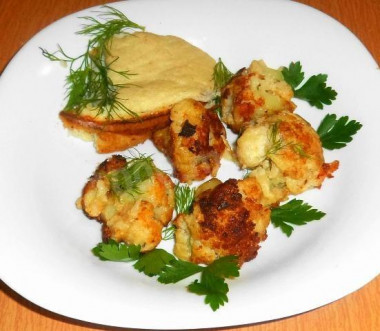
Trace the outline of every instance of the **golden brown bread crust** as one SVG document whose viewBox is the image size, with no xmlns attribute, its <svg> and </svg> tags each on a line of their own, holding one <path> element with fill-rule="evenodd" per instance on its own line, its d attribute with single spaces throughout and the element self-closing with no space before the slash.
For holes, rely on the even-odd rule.
<svg viewBox="0 0 380 331">
<path fill-rule="evenodd" d="M 98 153 L 109 153 L 117 151 L 121 151 L 141 143 L 150 138 L 154 130 L 160 129 L 168 125 L 169 121 L 169 114 L 170 110 L 166 110 L 164 114 L 147 116 L 144 118 L 138 118 L 127 120 L 98 121 L 96 117 L 81 116 L 75 113 L 67 111 L 61 111 L 59 115 L 64 127 L 70 130 L 73 134 L 77 134 L 83 137 L 87 140 L 92 140 Z"/>
<path fill-rule="evenodd" d="M 189 99 L 185 99 L 174 106 L 170 116 L 171 122 L 169 127 L 157 131 L 153 134 L 152 139 L 156 147 L 166 155 L 172 162 L 174 169 L 174 176 L 178 178 L 181 182 L 191 183 L 192 181 L 201 180 L 210 175 L 215 176 L 220 166 L 220 160 L 225 148 L 225 130 L 217 115 L 213 111 L 206 109 L 203 103 Z"/>
<path fill-rule="evenodd" d="M 94 135 L 94 144 L 98 153 L 111 153 L 117 151 L 121 151 L 135 146 L 141 143 L 150 138 L 151 134 L 150 132 L 143 134 L 123 134 L 104 132 L 99 132 Z"/>
<path fill-rule="evenodd" d="M 168 108 L 158 114 L 152 114 L 123 120 L 119 119 L 100 120 L 96 117 L 84 116 L 68 111 L 61 111 L 59 115 L 61 119 L 65 123 L 82 127 L 83 129 L 92 130 L 103 132 L 133 134 L 140 134 L 157 129 L 162 128 L 169 123 L 170 113 L 171 108 Z"/>
<path fill-rule="evenodd" d="M 100 111 L 95 104 L 89 104 L 78 112 L 71 110 L 61 112 L 60 117 L 65 127 L 80 138 L 93 141 L 97 151 L 102 154 L 126 149 L 144 141 L 150 137 L 153 131 L 163 128 L 168 124 L 170 111 L 173 105 L 186 98 L 191 98 L 205 102 L 210 100 L 213 89 L 212 73 L 216 61 L 206 53 L 182 39 L 174 36 L 163 36 L 145 32 L 137 32 L 131 35 L 115 36 L 109 44 L 106 60 L 109 64 L 108 77 L 118 88 L 117 94 L 118 102 L 123 106 L 110 112 Z M 116 72 L 128 72 L 128 78 Z"/>
<path fill-rule="evenodd" d="M 171 220 L 174 207 L 174 184 L 168 176 L 160 171 L 156 170 L 150 178 L 140 183 L 138 187 L 140 193 L 132 195 L 128 193 L 124 193 L 119 196 L 112 192 L 109 179 L 107 177 L 108 174 L 124 167 L 127 163 L 126 159 L 121 156 L 115 155 L 101 163 L 84 187 L 78 205 L 89 218 L 95 219 L 102 223 L 102 236 L 104 241 L 112 239 L 118 242 L 122 241 L 128 244 L 140 245 L 142 251 L 147 251 L 156 247 L 161 240 L 162 228 L 168 224 Z"/>
<path fill-rule="evenodd" d="M 266 231 L 270 218 L 270 210 L 260 204 L 256 197 L 260 198 L 261 191 L 257 184 L 255 193 L 254 186 L 248 187 L 241 181 L 230 179 L 223 183 L 219 184 L 215 188 L 204 191 L 195 200 L 192 213 L 188 215 L 180 213 L 173 222 L 176 227 L 174 252 L 179 258 L 196 263 L 210 264 L 216 259 L 223 256 L 236 255 L 240 264 L 253 259 L 257 254 L 261 241 L 266 239 Z"/>
</svg>

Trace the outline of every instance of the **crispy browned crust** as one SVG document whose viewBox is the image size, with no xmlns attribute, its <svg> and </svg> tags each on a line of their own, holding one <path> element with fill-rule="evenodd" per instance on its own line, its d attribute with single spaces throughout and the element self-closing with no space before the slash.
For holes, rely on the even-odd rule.
<svg viewBox="0 0 380 331">
<path fill-rule="evenodd" d="M 239 257 L 240 264 L 256 257 L 261 239 L 255 229 L 255 224 L 252 218 L 252 212 L 260 212 L 263 207 L 259 204 L 254 202 L 254 200 L 248 201 L 243 201 L 243 198 L 235 179 L 231 179 L 217 186 L 214 190 L 204 193 L 199 199 L 199 205 L 204 218 L 200 225 L 203 231 L 203 237 L 208 239 L 213 237 L 217 237 L 217 241 L 213 238 L 214 246 L 219 247 L 229 255 L 235 255 Z"/>
<path fill-rule="evenodd" d="M 100 132 L 95 135 L 94 140 L 95 145 L 98 153 L 111 153 L 117 151 L 121 151 L 135 146 L 141 143 L 150 138 L 152 132 L 148 132 L 144 134 L 122 134 L 106 132 Z"/>
<path fill-rule="evenodd" d="M 188 183 L 198 180 L 202 180 L 209 175 L 215 176 L 220 166 L 220 159 L 226 147 L 224 139 L 226 135 L 225 129 L 218 117 L 212 110 L 206 109 L 204 104 L 198 101 L 187 99 L 175 105 L 172 110 L 170 126 L 154 132 L 152 139 L 156 147 L 170 159 L 174 168 L 174 176 L 182 182 Z"/>
<path fill-rule="evenodd" d="M 102 225 L 102 238 L 104 242 L 112 239 L 118 242 L 123 241 L 129 244 L 141 245 L 142 251 L 150 250 L 157 246 L 161 240 L 161 236 L 162 228 L 168 224 L 171 220 L 174 207 L 174 185 L 169 176 L 160 171 L 155 172 L 148 184 L 144 188 L 139 195 L 129 201 L 125 200 L 121 200 L 111 191 L 107 175 L 111 172 L 122 168 L 127 164 L 127 160 L 122 156 L 118 155 L 114 155 L 99 165 L 82 190 L 82 195 L 78 202 L 78 206 L 82 209 L 86 216 L 92 219 L 99 221 Z M 111 208 L 114 212 L 108 213 Z"/>
<path fill-rule="evenodd" d="M 173 223 L 181 230 L 176 235 L 176 242 L 188 242 L 190 246 L 185 249 L 189 256 L 180 256 L 180 258 L 186 258 L 192 262 L 197 263 L 204 263 L 208 264 L 217 258 L 222 256 L 233 255 L 237 256 L 240 264 L 255 258 L 260 247 L 259 243 L 266 238 L 266 227 L 269 222 L 270 210 L 259 203 L 254 196 L 250 197 L 246 196 L 240 189 L 239 182 L 235 179 L 230 179 L 223 183 L 219 184 L 215 188 L 202 192 L 194 203 L 193 213 L 189 215 L 180 214 Z M 257 222 L 264 222 L 266 226 L 259 232 L 256 228 Z M 179 250 L 181 245 L 175 247 L 175 253 L 183 254 Z M 260 190 L 256 193 L 261 194 Z"/>
<path fill-rule="evenodd" d="M 165 126 L 167 127 L 154 131 L 154 132 L 152 136 L 152 140 L 157 149 L 163 153 L 170 159 L 172 158 L 172 142 L 170 132 L 170 126 Z"/>
<path fill-rule="evenodd" d="M 265 100 L 261 97 L 257 97 L 254 90 L 251 89 L 250 82 L 251 77 L 256 75 L 254 73 L 250 73 L 246 68 L 242 68 L 233 76 L 225 87 L 221 90 L 222 110 L 222 121 L 227 124 L 229 128 L 236 133 L 238 133 L 243 129 L 245 125 L 261 116 L 261 115 L 256 112 L 265 105 Z M 295 108 L 295 104 L 291 101 L 284 100 L 284 102 L 280 110 L 286 110 L 290 112 L 293 112 Z M 264 76 L 261 76 L 260 79 L 264 79 Z"/>
<path fill-rule="evenodd" d="M 95 219 L 99 221 L 104 224 L 101 218 L 97 215 L 93 215 L 88 209 L 85 203 L 85 199 L 83 197 L 91 191 L 96 189 L 97 183 L 98 180 L 107 175 L 109 172 L 123 168 L 127 163 L 126 159 L 120 155 L 113 155 L 112 157 L 107 159 L 100 163 L 85 185 L 82 190 L 82 199 L 80 201 L 80 206 L 84 213 L 88 218 Z M 104 225 L 102 230 L 104 231 Z"/>
<path fill-rule="evenodd" d="M 61 111 L 59 116 L 63 123 L 64 127 L 79 134 L 84 133 L 92 136 L 97 152 L 102 153 L 109 153 L 117 151 L 121 151 L 137 145 L 150 138 L 154 130 L 160 129 L 168 125 L 169 121 L 169 110 L 157 115 L 152 115 L 134 119 L 126 120 L 117 120 L 101 121 L 89 116 L 81 116 L 72 112 L 65 111 Z"/>
<path fill-rule="evenodd" d="M 112 157 L 105 160 L 101 163 L 99 165 L 91 178 L 95 178 L 98 179 L 103 176 L 112 171 L 118 170 L 122 168 L 127 164 L 127 160 L 123 156 L 119 155 L 113 155 Z"/>
<path fill-rule="evenodd" d="M 309 123 L 299 115 L 286 111 L 261 117 L 256 124 L 247 126 L 237 140 L 237 158 L 241 167 L 251 169 L 249 176 L 257 179 L 262 187 L 266 202 L 270 204 L 285 200 L 290 194 L 294 195 L 302 193 L 307 190 L 320 187 L 326 178 L 330 178 L 339 166 L 339 162 L 326 163 L 324 159 L 323 150 L 319 136 Z"/>
<path fill-rule="evenodd" d="M 110 119 L 112 120 L 100 120 L 95 117 L 85 116 L 68 111 L 61 111 L 59 115 L 61 119 L 67 127 L 73 126 L 76 128 L 82 128 L 86 130 L 92 130 L 104 132 L 110 132 L 128 134 L 140 134 L 144 133 L 148 130 L 159 129 L 164 127 L 169 123 L 170 109 L 169 107 L 161 112 L 124 120 Z"/>
</svg>

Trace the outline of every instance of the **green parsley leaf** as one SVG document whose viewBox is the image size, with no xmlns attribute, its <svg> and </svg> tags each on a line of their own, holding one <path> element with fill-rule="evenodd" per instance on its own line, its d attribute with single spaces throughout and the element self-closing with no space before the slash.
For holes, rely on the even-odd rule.
<svg viewBox="0 0 380 331">
<path fill-rule="evenodd" d="M 224 278 L 237 277 L 239 276 L 239 273 L 238 260 L 236 256 L 231 255 L 229 256 L 221 257 L 206 267 L 207 270 L 216 276 Z"/>
<path fill-rule="evenodd" d="M 292 225 L 304 225 L 310 222 L 315 220 L 319 220 L 326 215 L 325 213 L 317 210 L 301 200 L 293 199 L 292 200 L 278 207 L 273 208 L 271 211 L 271 220 L 272 224 L 276 227 L 280 227 L 283 232 L 289 237 L 292 233 L 294 229 Z"/>
<path fill-rule="evenodd" d="M 166 265 L 162 270 L 158 278 L 158 281 L 165 284 L 173 283 L 177 283 L 178 281 L 182 280 L 202 271 L 205 268 L 196 264 L 181 260 L 176 259 L 171 261 L 170 260 L 170 264 Z"/>
<path fill-rule="evenodd" d="M 223 306 L 225 302 L 228 302 L 227 294 L 230 289 L 225 281 L 225 278 L 235 277 L 239 276 L 239 267 L 237 263 L 237 257 L 233 256 L 226 256 L 218 259 L 203 269 L 201 275 L 200 282 L 196 280 L 188 286 L 188 290 L 193 293 L 200 295 L 205 295 L 205 303 L 210 305 L 213 311 L 214 311 Z"/>
<path fill-rule="evenodd" d="M 304 73 L 302 70 L 302 66 L 299 61 L 295 62 L 291 62 L 288 68 L 284 67 L 282 70 L 282 73 L 285 80 L 292 88 L 294 92 L 294 96 L 299 99 L 307 101 L 311 106 L 314 106 L 319 109 L 323 109 L 324 105 L 329 105 L 333 102 L 331 101 L 336 99 L 337 92 L 330 87 L 326 85 L 326 83 L 328 76 L 325 74 L 312 75 L 300 88 L 299 86 L 304 79 Z"/>
<path fill-rule="evenodd" d="M 150 277 L 154 276 L 158 276 L 157 281 L 164 284 L 176 283 L 180 281 L 201 272 L 200 280 L 196 280 L 187 287 L 190 292 L 200 295 L 205 295 L 205 303 L 209 305 L 214 311 L 228 301 L 227 295 L 229 288 L 224 279 L 239 276 L 239 267 L 237 257 L 233 256 L 222 257 L 216 260 L 208 266 L 202 266 L 189 262 L 178 259 L 173 255 L 162 249 L 157 249 L 144 253 L 140 253 L 140 246 L 128 245 L 111 240 L 107 243 L 100 243 L 91 251 L 102 260 L 107 260 L 123 262 L 137 261 L 134 265 L 135 269 Z"/>
<path fill-rule="evenodd" d="M 92 249 L 93 254 L 102 260 L 106 260 L 120 262 L 128 262 L 136 260 L 140 257 L 140 253 L 141 247 L 138 245 L 127 245 L 122 242 L 119 243 L 113 240 L 110 240 L 106 243 L 100 243 Z"/>
<path fill-rule="evenodd" d="M 138 261 L 134 264 L 134 268 L 140 272 L 142 272 L 146 275 L 150 277 L 159 275 L 165 267 L 167 265 L 176 258 L 173 255 L 162 249 L 155 249 L 143 254 Z"/>
<path fill-rule="evenodd" d="M 183 185 L 177 184 L 175 187 L 175 209 L 178 215 L 179 214 L 181 213 L 188 214 L 191 212 L 193 203 L 194 202 L 195 188 L 190 188 L 187 184 Z"/>
<path fill-rule="evenodd" d="M 215 311 L 225 304 L 228 300 L 227 294 L 229 290 L 228 286 L 224 279 L 216 276 L 210 272 L 206 269 L 201 276 L 200 282 L 196 280 L 188 286 L 188 290 L 193 293 L 200 295 L 205 295 L 205 303 L 210 305 L 213 311 Z"/>
<path fill-rule="evenodd" d="M 327 78 L 328 76 L 324 74 L 312 75 L 303 86 L 295 91 L 295 97 L 306 101 L 312 106 L 314 106 L 319 109 L 323 109 L 323 105 L 330 105 L 332 102 L 332 100 L 335 100 L 337 95 L 336 91 L 326 85 Z"/>
<path fill-rule="evenodd" d="M 302 72 L 302 67 L 299 61 L 297 62 L 291 62 L 288 68 L 284 67 L 282 70 L 282 73 L 285 80 L 293 89 L 296 89 L 301 83 L 304 79 L 304 72 Z"/>
<path fill-rule="evenodd" d="M 327 114 L 319 126 L 317 130 L 323 147 L 330 150 L 343 148 L 350 142 L 353 140 L 352 136 L 356 134 L 361 128 L 362 124 L 354 120 L 349 120 L 349 116 L 343 116 L 338 119 L 336 114 Z"/>
</svg>

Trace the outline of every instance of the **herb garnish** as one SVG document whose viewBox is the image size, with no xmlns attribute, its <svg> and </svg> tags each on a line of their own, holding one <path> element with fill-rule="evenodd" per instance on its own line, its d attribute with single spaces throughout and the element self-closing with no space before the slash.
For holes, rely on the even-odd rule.
<svg viewBox="0 0 380 331">
<path fill-rule="evenodd" d="M 239 276 L 239 268 L 236 256 L 230 256 L 222 257 L 216 260 L 208 266 L 203 266 L 178 259 L 173 255 L 162 249 L 155 249 L 146 253 L 140 253 L 140 246 L 128 245 L 111 240 L 106 243 L 100 243 L 92 250 L 93 254 L 102 260 L 118 261 L 123 262 L 135 261 L 134 268 L 139 271 L 150 277 L 157 276 L 157 281 L 164 284 L 173 284 L 196 274 L 200 273 L 200 279 L 197 279 L 187 286 L 189 292 L 205 296 L 205 302 L 215 311 L 229 301 L 227 295 L 229 288 L 226 279 Z"/>
<path fill-rule="evenodd" d="M 134 261 L 138 259 L 140 255 L 141 246 L 137 245 L 126 245 L 122 243 L 119 243 L 113 240 L 110 240 L 106 243 L 100 243 L 92 249 L 93 254 L 99 258 L 104 261 L 109 260 L 107 261 L 127 262 Z"/>
<path fill-rule="evenodd" d="M 187 184 L 182 185 L 178 184 L 175 187 L 175 209 L 178 215 L 179 213 L 189 214 L 191 211 L 194 200 L 195 190 L 194 188 L 190 188 Z"/>
<path fill-rule="evenodd" d="M 218 58 L 218 60 L 214 67 L 213 76 L 214 86 L 214 90 L 216 94 L 214 98 L 213 97 L 213 101 L 215 105 L 215 111 L 219 117 L 220 119 L 222 115 L 221 110 L 221 100 L 220 91 L 228 82 L 231 78 L 232 78 L 233 74 L 224 64 L 221 59 L 222 58 Z"/>
<path fill-rule="evenodd" d="M 299 61 L 297 62 L 291 62 L 289 66 L 282 69 L 282 73 L 285 80 L 292 88 L 294 92 L 294 97 L 307 101 L 311 106 L 314 106 L 319 109 L 323 109 L 324 105 L 330 105 L 337 95 L 337 92 L 330 87 L 326 85 L 326 82 L 328 77 L 326 74 L 322 74 L 314 75 L 307 79 L 307 80 L 300 88 L 299 86 L 304 80 L 305 76 L 302 70 L 302 66 Z"/>
<path fill-rule="evenodd" d="M 275 121 L 270 127 L 269 131 L 268 140 L 269 140 L 271 145 L 270 146 L 266 152 L 266 156 L 270 158 L 270 155 L 275 155 L 280 151 L 286 148 L 291 148 L 295 153 L 304 158 L 308 158 L 310 157 L 305 151 L 303 147 L 300 143 L 288 142 L 284 142 L 280 135 L 279 130 L 279 126 L 281 123 L 281 121 Z"/>
<path fill-rule="evenodd" d="M 293 199 L 288 202 L 278 207 L 272 208 L 271 213 L 271 223 L 276 227 L 280 227 L 281 230 L 289 237 L 292 233 L 294 229 L 292 225 L 304 225 L 310 222 L 315 220 L 319 220 L 326 215 L 324 212 L 319 211 L 301 200 Z"/>
<path fill-rule="evenodd" d="M 270 126 L 268 139 L 270 142 L 270 147 L 266 152 L 266 156 L 277 154 L 280 150 L 284 149 L 288 144 L 285 143 L 281 137 L 279 133 L 279 126 L 281 122 L 282 121 L 276 121 Z"/>
<path fill-rule="evenodd" d="M 322 121 L 317 130 L 323 147 L 330 150 L 343 148 L 350 142 L 353 140 L 352 136 L 356 134 L 361 128 L 362 124 L 354 120 L 349 120 L 349 116 L 344 116 L 339 118 L 334 114 L 327 114 Z"/>
<path fill-rule="evenodd" d="M 130 194 L 133 196 L 140 193 L 138 185 L 142 182 L 150 178 L 157 169 L 154 164 L 151 156 L 145 156 L 141 154 L 137 157 L 133 158 L 127 160 L 127 164 L 122 168 L 111 172 L 107 174 L 107 178 L 109 179 L 111 186 L 112 191 L 119 196 L 125 192 Z"/>
<path fill-rule="evenodd" d="M 136 113 L 129 109 L 123 104 L 118 96 L 118 92 L 119 88 L 128 86 L 125 84 L 114 84 L 108 75 L 108 71 L 112 71 L 127 79 L 131 74 L 127 71 L 115 71 L 110 68 L 111 63 L 106 63 L 106 55 L 109 54 L 109 47 L 113 36 L 121 33 L 128 34 L 128 31 L 140 30 L 144 30 L 144 27 L 137 24 L 128 19 L 123 13 L 116 9 L 108 6 L 102 6 L 107 10 L 104 12 L 100 12 L 99 17 L 103 17 L 106 21 L 102 22 L 95 18 L 87 16 L 81 18 L 90 23 L 83 25 L 83 29 L 76 33 L 90 37 L 85 53 L 76 57 L 68 56 L 58 44 L 58 51 L 51 53 L 41 47 L 42 55 L 52 61 L 58 61 L 69 65 L 69 73 L 66 79 L 66 84 L 67 88 L 66 95 L 67 102 L 64 108 L 65 111 L 70 111 L 80 114 L 86 106 L 92 106 L 97 113 L 96 116 L 103 114 L 108 118 L 121 117 L 120 113 L 124 112 L 132 116 L 138 116 Z"/>
<path fill-rule="evenodd" d="M 162 230 L 162 240 L 166 240 L 165 241 L 174 239 L 174 235 L 176 228 L 174 225 L 170 225 L 166 227 Z"/>
<path fill-rule="evenodd" d="M 221 89 L 226 85 L 233 75 L 233 74 L 225 65 L 219 57 L 218 60 L 214 67 L 213 76 L 214 86 L 214 90 L 218 91 L 219 90 Z"/>
</svg>

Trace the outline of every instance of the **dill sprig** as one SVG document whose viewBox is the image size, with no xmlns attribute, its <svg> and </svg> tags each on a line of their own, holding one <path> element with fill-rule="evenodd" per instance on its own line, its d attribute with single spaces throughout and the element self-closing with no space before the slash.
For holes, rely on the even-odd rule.
<svg viewBox="0 0 380 331">
<path fill-rule="evenodd" d="M 226 85 L 233 75 L 233 74 L 225 65 L 222 61 L 220 57 L 214 67 L 213 75 L 214 87 L 215 90 L 219 90 L 223 88 Z"/>
<path fill-rule="evenodd" d="M 174 235 L 176 228 L 174 225 L 170 225 L 162 230 L 162 240 L 166 241 L 174 239 Z"/>
<path fill-rule="evenodd" d="M 137 117 L 138 115 L 123 104 L 118 96 L 118 90 L 122 87 L 126 87 L 128 84 L 114 84 L 107 72 L 112 71 L 128 79 L 131 74 L 127 71 L 116 71 L 110 68 L 111 64 L 118 58 L 107 64 L 106 59 L 113 36 L 122 33 L 128 35 L 129 31 L 140 30 L 144 30 L 144 27 L 137 24 L 128 19 L 123 13 L 116 9 L 109 6 L 102 6 L 107 10 L 104 12 L 100 12 L 99 16 L 105 19 L 104 23 L 93 17 L 86 16 L 80 18 L 88 21 L 77 34 L 85 35 L 90 37 L 85 52 L 77 57 L 69 56 L 58 44 L 58 50 L 52 54 L 45 49 L 41 48 L 42 54 L 51 61 L 59 61 L 69 66 L 69 73 L 66 79 L 66 96 L 67 102 L 64 108 L 65 111 L 71 111 L 80 114 L 86 106 L 90 105 L 98 113 L 95 115 L 105 114 L 107 118 L 122 117 L 120 113 L 128 113 L 129 115 Z"/>
<path fill-rule="evenodd" d="M 107 176 L 109 180 L 111 185 L 111 189 L 116 195 L 120 195 L 124 193 L 127 193 L 134 196 L 141 193 L 139 189 L 139 184 L 146 180 L 150 178 L 157 169 L 154 164 L 151 156 L 138 155 L 140 156 L 133 158 L 129 159 L 126 165 L 121 169 L 110 172 Z"/>
<path fill-rule="evenodd" d="M 276 154 L 281 150 L 288 146 L 281 138 L 280 134 L 279 133 L 279 129 L 280 121 L 276 121 L 276 122 L 272 124 L 270 128 L 268 140 L 270 141 L 270 147 L 266 152 L 267 156 L 271 155 Z"/>
<path fill-rule="evenodd" d="M 213 101 L 215 105 L 215 111 L 219 117 L 220 119 L 222 116 L 222 109 L 220 91 L 228 82 L 231 78 L 232 78 L 233 74 L 225 65 L 222 61 L 220 57 L 214 67 L 213 74 L 214 88 L 215 96 L 213 99 Z"/>
<path fill-rule="evenodd" d="M 144 30 L 144 27 L 137 24 L 130 20 L 120 11 L 116 9 L 106 5 L 102 7 L 109 11 L 103 12 L 98 12 L 100 17 L 104 18 L 106 22 L 102 22 L 95 18 L 90 16 L 85 16 L 80 18 L 89 22 L 89 24 L 83 24 L 83 29 L 77 32 L 79 34 L 90 36 L 92 37 L 89 42 L 90 48 L 96 48 L 100 53 L 100 57 L 108 53 L 109 45 L 108 45 L 111 40 L 113 36 L 122 33 L 126 33 L 128 29 L 132 31 L 135 29 Z"/>
<path fill-rule="evenodd" d="M 195 194 L 195 188 L 190 188 L 187 184 L 183 185 L 177 184 L 175 187 L 175 209 L 177 213 L 178 214 L 182 213 L 186 214 L 190 213 L 193 205 Z"/>
<path fill-rule="evenodd" d="M 287 142 L 289 143 L 284 142 L 280 135 L 279 130 L 279 126 L 281 122 L 282 121 L 276 121 L 276 122 L 272 124 L 270 128 L 268 140 L 269 140 L 271 144 L 269 149 L 266 152 L 266 156 L 274 155 L 278 153 L 280 151 L 288 147 L 292 149 L 295 153 L 302 157 L 307 158 L 311 157 L 305 152 L 305 151 L 301 144 L 292 142 Z"/>
</svg>

